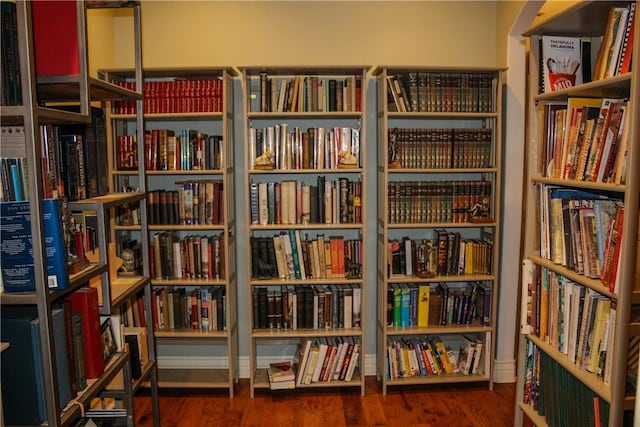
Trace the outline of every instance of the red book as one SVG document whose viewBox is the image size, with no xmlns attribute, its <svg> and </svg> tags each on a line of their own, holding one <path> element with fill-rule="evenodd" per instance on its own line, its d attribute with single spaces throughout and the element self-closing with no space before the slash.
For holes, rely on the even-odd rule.
<svg viewBox="0 0 640 427">
<path fill-rule="evenodd" d="M 136 298 L 136 302 L 138 310 L 140 322 L 141 323 L 137 326 L 146 327 L 146 317 L 144 303 L 144 299 L 141 295 Z"/>
<path fill-rule="evenodd" d="M 610 240 L 608 243 L 611 255 L 610 258 L 610 263 L 605 263 L 602 273 L 604 284 L 609 286 L 609 290 L 614 293 L 617 293 L 616 284 L 616 279 L 618 270 L 620 253 L 623 238 L 624 206 L 621 204 L 617 206 L 616 214 L 610 235 Z"/>
<path fill-rule="evenodd" d="M 38 76 L 53 75 L 79 75 L 79 55 L 78 32 L 76 0 L 40 0 L 31 2 L 34 36 L 36 71 Z"/>
<path fill-rule="evenodd" d="M 71 301 L 72 311 L 81 313 L 83 334 L 83 344 L 86 372 L 87 379 L 94 379 L 100 377 L 104 372 L 104 362 L 102 349 L 101 330 L 99 316 L 98 293 L 96 288 L 88 287 L 83 287 L 68 296 L 66 300 Z"/>
<path fill-rule="evenodd" d="M 152 318 L 154 329 L 154 330 L 158 330 L 159 326 L 158 315 L 158 296 L 156 292 L 152 292 L 151 296 L 152 300 Z"/>
</svg>

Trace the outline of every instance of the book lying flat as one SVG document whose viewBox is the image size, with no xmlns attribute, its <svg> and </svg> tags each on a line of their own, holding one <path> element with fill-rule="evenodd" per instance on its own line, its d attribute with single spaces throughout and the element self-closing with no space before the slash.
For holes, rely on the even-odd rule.
<svg viewBox="0 0 640 427">
<path fill-rule="evenodd" d="M 272 383 L 276 382 L 295 381 L 295 373 L 292 367 L 292 363 L 287 361 L 285 362 L 278 362 L 270 363 L 268 370 L 268 374 L 270 382 Z"/>
</svg>

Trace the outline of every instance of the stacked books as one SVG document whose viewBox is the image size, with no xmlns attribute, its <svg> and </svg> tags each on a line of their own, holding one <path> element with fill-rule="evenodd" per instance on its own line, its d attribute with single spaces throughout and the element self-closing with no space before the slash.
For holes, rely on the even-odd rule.
<svg viewBox="0 0 640 427">
<path fill-rule="evenodd" d="M 283 362 L 278 362 L 270 363 L 269 367 L 267 371 L 270 385 L 270 389 L 274 390 L 285 389 L 291 389 L 295 388 L 295 381 L 296 377 L 291 362 L 287 361 Z"/>
</svg>

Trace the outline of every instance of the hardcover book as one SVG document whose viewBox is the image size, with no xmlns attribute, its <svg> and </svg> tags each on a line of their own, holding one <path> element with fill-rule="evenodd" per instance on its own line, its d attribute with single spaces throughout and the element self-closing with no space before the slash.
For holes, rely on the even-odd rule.
<svg viewBox="0 0 640 427">
<path fill-rule="evenodd" d="M 1 376 L 3 419 L 7 425 L 40 425 L 46 420 L 46 406 L 42 364 L 42 353 L 39 334 L 40 323 L 34 308 L 23 306 L 3 306 L 2 311 L 2 321 L 0 322 L 1 340 L 10 344 L 9 348 L 1 353 Z"/>
<path fill-rule="evenodd" d="M 104 371 L 104 363 L 101 340 L 101 333 L 99 317 L 98 297 L 97 288 L 85 287 L 79 289 L 66 298 L 71 301 L 73 311 L 82 313 L 83 348 L 86 373 L 86 378 L 91 379 L 98 378 Z"/>
<path fill-rule="evenodd" d="M 0 239 L 3 243 L 1 250 L 2 280 L 5 292 L 35 291 L 35 273 L 32 252 L 31 222 L 29 202 L 23 201 L 19 202 L 0 202 Z M 49 289 L 66 289 L 69 283 L 66 260 L 66 252 L 61 222 L 60 199 L 44 199 L 42 203 L 44 232 L 47 262 L 47 281 Z"/>
</svg>

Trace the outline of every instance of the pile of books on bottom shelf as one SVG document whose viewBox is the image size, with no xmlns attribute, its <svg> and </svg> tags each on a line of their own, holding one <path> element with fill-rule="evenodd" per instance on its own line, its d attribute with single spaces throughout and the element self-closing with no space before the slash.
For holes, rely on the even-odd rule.
<svg viewBox="0 0 640 427">
<path fill-rule="evenodd" d="M 270 389 L 274 390 L 287 389 L 293 389 L 296 385 L 296 376 L 292 364 L 288 360 L 283 362 L 278 362 L 270 363 L 269 367 L 267 371 L 270 385 Z"/>
</svg>

